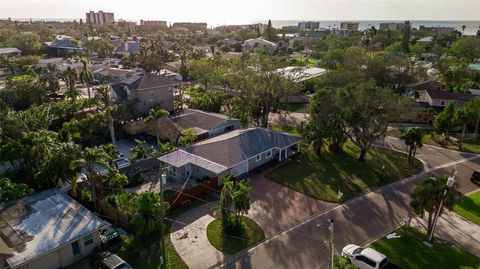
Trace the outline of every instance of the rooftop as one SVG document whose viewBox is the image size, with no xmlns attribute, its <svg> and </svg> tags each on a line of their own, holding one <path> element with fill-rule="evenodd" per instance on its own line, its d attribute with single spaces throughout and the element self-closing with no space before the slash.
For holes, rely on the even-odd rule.
<svg viewBox="0 0 480 269">
<path fill-rule="evenodd" d="M 276 70 L 282 73 L 286 76 L 291 78 L 296 82 L 302 82 L 312 78 L 320 76 L 326 73 L 326 70 L 322 68 L 314 67 L 294 66 L 292 66 L 288 67 L 282 68 Z"/>
<path fill-rule="evenodd" d="M 172 115 L 171 120 L 183 129 L 193 128 L 197 128 L 204 131 L 208 131 L 225 122 L 229 120 L 239 121 L 234 118 L 230 118 L 222 114 L 216 113 L 207 112 L 199 110 L 191 109 L 185 109 L 176 114 Z"/>
<path fill-rule="evenodd" d="M 12 254 L 4 258 L 0 255 L 0 260 L 5 258 L 10 267 L 17 267 L 29 261 L 52 251 L 57 248 L 87 235 L 109 224 L 98 217 L 73 199 L 57 189 L 50 189 L 10 203 L 0 209 L 0 245 L 7 245 Z"/>
<path fill-rule="evenodd" d="M 475 96 L 469 93 L 462 93 L 445 91 L 431 90 L 426 90 L 427 94 L 433 99 L 451 100 L 468 101 L 470 100 Z"/>
<path fill-rule="evenodd" d="M 299 142 L 301 138 L 286 133 L 278 132 L 263 128 L 251 128 L 247 129 L 235 130 L 225 134 L 196 143 L 184 149 L 185 151 L 219 164 L 229 168 L 241 162 L 251 158 L 261 153 L 273 148 L 285 148 Z"/>
<path fill-rule="evenodd" d="M 20 49 L 16 48 L 0 48 L 0 55 L 3 54 L 21 53 L 22 51 Z"/>
<path fill-rule="evenodd" d="M 160 161 L 178 168 L 183 166 L 189 163 L 196 165 L 214 173 L 218 174 L 228 169 L 228 168 L 220 164 L 216 163 L 204 158 L 194 155 L 183 150 L 177 150 L 160 157 L 159 158 Z"/>
</svg>

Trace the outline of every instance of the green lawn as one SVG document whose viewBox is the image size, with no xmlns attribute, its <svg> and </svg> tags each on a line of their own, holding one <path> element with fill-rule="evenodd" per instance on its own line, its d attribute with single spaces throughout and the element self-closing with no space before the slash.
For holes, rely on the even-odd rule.
<svg viewBox="0 0 480 269">
<path fill-rule="evenodd" d="M 319 61 L 318 59 L 312 58 L 294 58 L 296 59 L 292 59 L 292 64 L 300 66 L 315 67 Z"/>
<path fill-rule="evenodd" d="M 424 131 L 424 136 L 422 142 L 425 144 L 441 147 L 453 150 L 460 151 L 458 145 L 458 141 L 459 137 L 455 135 L 450 136 L 448 140 L 442 141 L 441 134 L 435 131 Z M 474 141 L 474 139 L 464 139 L 463 147 L 461 151 L 471 153 L 480 154 L 480 139 L 477 139 L 477 142 Z M 387 133 L 391 136 L 398 137 L 401 135 L 402 130 L 392 130 Z"/>
<path fill-rule="evenodd" d="M 427 246 L 422 242 L 427 239 L 427 236 L 414 228 L 404 226 L 395 231 L 402 238 L 392 239 L 383 238 L 373 243 L 371 247 L 384 254 L 394 263 L 404 269 L 422 269 L 429 268 L 433 269 L 480 268 L 480 258 L 446 242 L 439 242 L 438 239 L 432 248 Z"/>
<path fill-rule="evenodd" d="M 390 150 L 374 147 L 371 148 L 367 156 L 367 163 L 358 162 L 359 149 L 352 142 L 347 142 L 344 147 L 344 152 L 340 154 L 333 154 L 327 153 L 323 158 L 316 155 L 312 147 L 303 145 L 301 154 L 294 157 L 290 162 L 267 174 L 266 177 L 276 182 L 317 199 L 335 202 L 339 202 L 337 195 L 339 190 L 344 194 L 342 201 L 349 199 L 367 191 L 374 187 L 381 186 L 418 173 L 423 169 L 421 162 L 417 160 L 413 166 L 408 165 L 407 158 L 405 154 Z M 382 171 L 382 166 L 386 168 Z"/>
<path fill-rule="evenodd" d="M 256 243 L 265 239 L 264 233 L 261 227 L 254 221 L 246 217 L 242 217 L 243 231 L 238 233 L 231 234 L 227 234 L 223 233 L 222 225 L 221 220 L 216 219 L 209 224 L 207 228 L 207 236 L 210 242 L 214 247 L 223 252 L 227 254 L 232 255 Z"/>
<path fill-rule="evenodd" d="M 480 191 L 476 191 L 478 192 L 473 193 L 468 196 L 463 197 L 461 201 L 460 201 L 453 207 L 453 211 L 458 214 L 466 218 L 479 225 L 480 225 Z"/>
<path fill-rule="evenodd" d="M 160 258 L 162 254 L 160 246 L 160 235 L 155 235 L 142 240 L 138 243 L 138 248 L 143 251 L 138 255 L 134 257 L 125 257 L 125 259 L 133 268 L 152 269 L 160 269 Z M 166 228 L 166 232 L 164 238 L 166 246 L 166 251 L 168 266 L 169 269 L 188 269 L 188 267 L 176 251 L 171 241 L 170 234 L 170 229 L 172 224 L 169 220 L 165 222 Z M 185 206 L 172 210 L 167 214 L 167 218 L 173 219 L 191 209 L 203 204 L 204 202 L 198 200 L 194 200 Z M 217 197 L 209 194 L 205 194 L 199 198 L 207 201 L 213 201 L 218 200 Z"/>
</svg>

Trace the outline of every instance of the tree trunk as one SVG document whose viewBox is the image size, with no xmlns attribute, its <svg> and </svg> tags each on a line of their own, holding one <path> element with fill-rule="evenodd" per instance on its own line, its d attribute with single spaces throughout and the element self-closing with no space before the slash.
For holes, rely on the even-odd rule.
<svg viewBox="0 0 480 269">
<path fill-rule="evenodd" d="M 459 149 L 462 150 L 463 142 L 465 134 L 466 128 L 466 124 L 465 122 L 462 126 L 462 132 L 459 142 Z"/>
<path fill-rule="evenodd" d="M 414 147 L 412 144 L 410 147 L 409 145 L 408 160 L 408 161 L 410 164 L 413 163 L 413 155 Z"/>
<path fill-rule="evenodd" d="M 322 156 L 322 152 L 323 142 L 321 141 L 319 142 L 314 143 L 315 149 L 315 153 L 316 151 L 317 156 Z"/>
<path fill-rule="evenodd" d="M 428 216 L 427 229 L 427 234 L 428 236 L 431 232 L 433 224 L 433 220 L 432 216 L 433 218 L 432 214 L 434 213 L 428 212 Z"/>
<path fill-rule="evenodd" d="M 416 152 L 417 146 L 415 142 L 413 153 L 412 159 L 411 163 L 413 164 L 415 160 L 416 154 Z"/>
<path fill-rule="evenodd" d="M 367 148 L 361 148 L 361 150 L 358 160 L 361 162 L 366 162 L 366 160 Z"/>
<path fill-rule="evenodd" d="M 86 85 L 87 87 L 88 98 L 90 101 L 91 97 L 91 93 L 89 85 L 88 84 Z"/>
<path fill-rule="evenodd" d="M 475 144 L 477 141 L 478 132 L 480 121 L 480 112 L 479 112 L 476 123 L 475 128 L 475 132 L 474 130 L 475 136 Z"/>
<path fill-rule="evenodd" d="M 115 133 L 113 120 L 111 116 L 108 116 L 109 126 L 110 132 L 112 143 L 116 149 Z"/>
</svg>

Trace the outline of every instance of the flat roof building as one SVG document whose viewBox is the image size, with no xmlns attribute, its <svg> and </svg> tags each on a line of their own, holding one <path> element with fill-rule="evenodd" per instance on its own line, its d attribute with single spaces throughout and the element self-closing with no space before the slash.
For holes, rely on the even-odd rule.
<svg viewBox="0 0 480 269">
<path fill-rule="evenodd" d="M 101 11 L 96 12 L 92 11 L 88 12 L 90 13 L 86 13 L 86 22 L 89 24 L 101 25 L 113 23 L 115 22 L 114 15 L 114 13 Z"/>
<path fill-rule="evenodd" d="M 341 22 L 341 26 L 340 28 L 344 30 L 353 31 L 358 31 L 359 27 L 359 22 Z"/>
</svg>

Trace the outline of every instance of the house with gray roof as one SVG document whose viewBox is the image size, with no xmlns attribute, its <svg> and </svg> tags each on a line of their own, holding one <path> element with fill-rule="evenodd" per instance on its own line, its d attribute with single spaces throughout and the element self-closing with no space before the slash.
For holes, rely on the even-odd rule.
<svg viewBox="0 0 480 269">
<path fill-rule="evenodd" d="M 258 128 L 240 129 L 199 142 L 187 147 L 159 157 L 167 173 L 167 180 L 172 177 L 172 180 L 185 179 L 205 179 L 231 175 L 235 177 L 241 177 L 254 169 L 272 161 L 276 161 L 280 162 L 299 152 L 299 145 L 301 138 L 290 134 L 257 127 Z"/>
<path fill-rule="evenodd" d="M 170 119 L 180 130 L 189 129 L 193 129 L 199 139 L 212 137 L 217 136 L 236 129 L 240 128 L 240 120 L 235 118 L 229 117 L 225 115 L 217 113 L 208 112 L 200 110 L 192 109 L 184 109 L 171 115 Z"/>
<path fill-rule="evenodd" d="M 174 108 L 174 90 L 175 86 L 183 82 L 166 77 L 150 73 L 144 73 L 142 74 L 136 74 L 111 84 L 113 100 L 115 102 L 133 102 L 137 111 L 141 114 L 146 114 L 150 108 L 156 106 L 168 111 L 172 111 Z"/>
<path fill-rule="evenodd" d="M 100 244 L 100 229 L 104 229 L 110 225 L 91 212 L 73 199 L 58 189 L 49 189 L 4 205 L 0 207 L 0 268 L 21 269 L 40 269 L 63 268 L 88 255 Z"/>
<path fill-rule="evenodd" d="M 78 45 L 73 42 L 72 43 L 72 38 L 70 36 L 62 35 L 57 35 L 55 39 L 53 41 L 49 42 L 45 42 L 44 45 L 47 51 L 50 56 L 59 57 L 65 57 L 76 54 L 80 53 L 83 49 Z"/>
<path fill-rule="evenodd" d="M 0 55 L 5 56 L 20 56 L 22 52 L 20 49 L 16 48 L 0 48 Z"/>
</svg>

